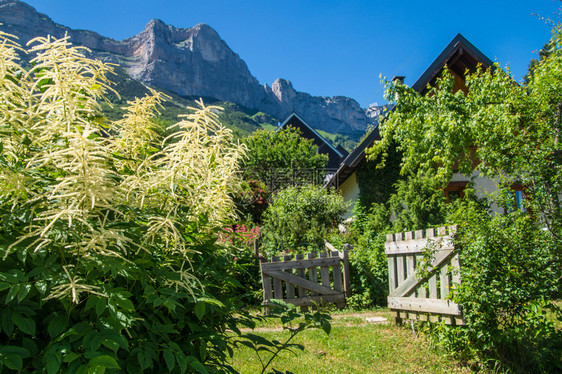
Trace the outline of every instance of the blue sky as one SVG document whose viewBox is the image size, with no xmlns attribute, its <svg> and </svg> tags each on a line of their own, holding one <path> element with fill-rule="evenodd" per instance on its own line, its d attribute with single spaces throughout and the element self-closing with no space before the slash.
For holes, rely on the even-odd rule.
<svg viewBox="0 0 562 374">
<path fill-rule="evenodd" d="M 352 97 L 364 107 L 374 102 L 384 103 L 380 74 L 391 79 L 395 75 L 406 75 L 406 83 L 412 85 L 457 33 L 461 33 L 488 57 L 510 67 L 515 78 L 519 81 L 525 73 L 530 59 L 538 55 L 538 51 L 550 36 L 550 27 L 535 14 L 556 20 L 561 1 L 536 0 L 448 2 L 432 1 L 329 1 L 300 1 L 286 0 L 282 1 L 170 0 L 27 0 L 26 2 L 49 16 L 56 22 L 72 28 L 88 29 L 118 40 L 132 36 L 141 31 L 150 19 L 157 18 L 177 27 L 188 28 L 200 23 L 206 23 L 215 29 L 227 43 L 247 64 L 251 72 L 260 82 L 269 84 L 279 77 L 291 80 L 295 89 L 319 96 L 331 96 L 340 95 Z"/>
</svg>

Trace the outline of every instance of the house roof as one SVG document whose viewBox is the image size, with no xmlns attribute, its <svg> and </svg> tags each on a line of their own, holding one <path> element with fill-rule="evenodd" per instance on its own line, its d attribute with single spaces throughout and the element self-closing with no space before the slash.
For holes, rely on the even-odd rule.
<svg viewBox="0 0 562 374">
<path fill-rule="evenodd" d="M 314 129 L 301 117 L 296 113 L 292 112 L 283 123 L 280 124 L 277 130 L 283 129 L 288 125 L 294 125 L 296 119 L 304 126 L 308 128 L 318 139 L 320 141 L 324 143 L 334 152 L 341 158 L 347 156 L 342 151 L 335 147 L 327 140 L 322 136 Z"/>
<path fill-rule="evenodd" d="M 485 67 L 489 67 L 493 66 L 493 62 L 459 33 L 455 37 L 412 86 L 413 89 L 423 94 L 426 90 L 428 85 L 432 85 L 438 77 L 442 70 L 446 65 L 457 74 L 464 77 L 466 70 L 474 71 L 479 63 Z M 337 188 L 347 180 L 353 173 L 358 165 L 365 157 L 365 150 L 373 145 L 374 141 L 380 139 L 379 124 L 386 119 L 389 113 L 396 107 L 392 105 L 384 116 L 375 127 L 364 139 L 343 161 L 337 171 L 325 185 L 326 188 L 334 187 Z"/>
<path fill-rule="evenodd" d="M 466 70 L 474 71 L 479 62 L 485 67 L 493 66 L 493 62 L 463 36 L 460 32 L 455 37 L 412 86 L 411 88 L 421 93 L 425 90 L 428 84 L 431 85 L 441 72 L 445 65 L 446 65 L 460 76 L 464 76 Z"/>
<path fill-rule="evenodd" d="M 366 156 L 365 150 L 373 145 L 375 140 L 380 140 L 380 134 L 378 124 L 376 124 L 355 149 L 350 153 L 347 156 L 342 162 L 340 166 L 334 175 L 332 175 L 328 182 L 325 184 L 325 188 L 332 187 L 336 188 L 344 182 L 355 170 L 357 166 Z"/>
</svg>

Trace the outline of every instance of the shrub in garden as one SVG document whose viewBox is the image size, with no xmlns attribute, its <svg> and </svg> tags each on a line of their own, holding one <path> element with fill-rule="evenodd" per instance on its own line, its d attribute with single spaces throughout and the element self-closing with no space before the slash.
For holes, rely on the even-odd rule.
<svg viewBox="0 0 562 374">
<path fill-rule="evenodd" d="M 460 225 L 456 238 L 456 246 L 460 248 L 461 272 L 462 283 L 454 289 L 452 299 L 462 306 L 467 325 L 463 327 L 440 326 L 434 330 L 436 341 L 446 348 L 454 347 L 458 355 L 467 360 L 476 360 L 489 368 L 501 367 L 517 372 L 550 373 L 562 369 L 562 330 L 554 324 L 557 318 L 562 321 L 562 312 L 548 299 L 559 287 L 558 269 L 551 256 L 552 247 L 556 245 L 551 236 L 528 215 L 520 211 L 515 211 L 506 215 L 497 215 L 490 220 L 488 212 L 471 203 L 462 206 L 458 213 Z"/>
<path fill-rule="evenodd" d="M 66 39 L 39 38 L 31 42 L 32 68 L 27 71 L 19 65 L 16 51 L 21 48 L 7 35 L 1 33 L 0 54 L 0 259 L 0 368 L 30 372 L 103 372 L 107 369 L 138 373 L 144 371 L 208 372 L 229 370 L 226 358 L 232 353 L 229 331 L 239 331 L 237 325 L 253 323 L 237 307 L 234 288 L 239 283 L 229 275 L 230 259 L 216 243 L 217 231 L 236 212 L 230 194 L 238 183 L 237 166 L 245 150 L 233 141 L 231 132 L 217 123 L 216 108 L 201 106 L 168 130 L 171 135 L 162 139 L 155 120 L 161 96 L 156 94 L 131 102 L 123 119 L 107 125 L 100 116 L 98 102 L 109 89 L 108 66 L 86 58 Z"/>
<path fill-rule="evenodd" d="M 231 258 L 232 265 L 229 269 L 230 276 L 240 284 L 239 299 L 246 305 L 257 305 L 261 304 L 262 298 L 262 291 L 261 274 L 259 264 L 259 259 L 257 253 L 257 241 L 260 237 L 260 227 L 249 224 L 235 224 L 224 228 L 219 237 L 219 242 L 224 245 Z"/>
<path fill-rule="evenodd" d="M 324 247 L 324 242 L 331 231 L 338 230 L 338 224 L 342 221 L 342 217 L 348 207 L 341 195 L 328 191 L 320 186 L 306 185 L 298 187 L 289 187 L 276 194 L 264 215 L 264 223 L 262 227 L 262 248 L 267 256 L 284 251 L 303 250 L 308 248 L 317 249 Z"/>
</svg>

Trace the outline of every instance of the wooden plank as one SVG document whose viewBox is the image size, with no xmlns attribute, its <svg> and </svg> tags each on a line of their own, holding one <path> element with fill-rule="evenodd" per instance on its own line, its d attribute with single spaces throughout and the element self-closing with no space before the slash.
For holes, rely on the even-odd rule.
<svg viewBox="0 0 562 374">
<path fill-rule="evenodd" d="M 317 304 L 320 305 L 330 303 L 340 303 L 345 301 L 345 296 L 341 293 L 337 294 L 331 295 L 324 295 L 314 296 L 303 298 L 296 298 L 288 300 L 284 300 L 288 303 L 293 304 L 296 306 L 313 306 Z"/>
<path fill-rule="evenodd" d="M 428 277 L 420 278 L 417 277 L 417 273 L 407 279 L 399 286 L 396 289 L 392 290 L 389 296 L 407 296 L 428 279 Z M 440 264 L 448 259 L 455 251 L 450 251 L 438 251 L 435 255 L 434 260 L 431 267 L 430 265 L 427 270 L 430 272 L 437 268 Z"/>
<path fill-rule="evenodd" d="M 456 325 L 460 326 L 465 325 L 466 322 L 465 322 L 464 318 L 460 317 L 455 317 L 453 320 L 455 325 Z"/>
<path fill-rule="evenodd" d="M 434 228 L 430 228 L 426 230 L 426 238 L 431 238 L 435 237 L 435 230 Z"/>
<path fill-rule="evenodd" d="M 274 296 L 276 299 L 280 299 L 281 300 L 284 298 L 282 284 L 281 280 L 277 278 L 273 278 Z M 276 262 L 280 261 L 280 258 L 274 255 L 271 259 L 272 262 Z M 262 272 L 265 273 L 265 272 L 262 266 Z"/>
<path fill-rule="evenodd" d="M 449 300 L 429 299 L 416 299 L 405 297 L 392 297 L 388 296 L 388 307 L 392 309 L 415 312 L 423 312 L 427 313 L 444 314 L 454 316 L 460 316 L 461 312 L 458 305 Z"/>
<path fill-rule="evenodd" d="M 287 299 L 291 299 L 295 297 L 295 286 L 289 282 L 285 282 L 286 292 Z M 283 259 L 285 263 L 289 262 L 292 260 L 292 256 L 290 255 L 284 255 Z M 292 269 L 283 270 L 289 274 L 292 274 Z"/>
<path fill-rule="evenodd" d="M 351 283 L 349 261 L 349 252 L 347 248 L 343 248 L 345 249 L 340 253 L 340 257 L 342 261 L 343 267 L 343 281 L 344 293 L 346 297 L 350 297 L 351 295 Z"/>
<path fill-rule="evenodd" d="M 339 263 L 336 265 L 332 266 L 333 279 L 334 285 L 334 289 L 338 291 L 343 291 L 342 276 L 340 265 Z M 334 256 L 338 256 L 339 258 L 339 252 L 335 251 L 332 251 L 331 255 Z"/>
<path fill-rule="evenodd" d="M 429 298 L 432 299 L 438 299 L 437 286 L 437 281 L 436 283 L 437 278 L 437 274 L 433 274 L 428 280 L 429 292 Z"/>
<path fill-rule="evenodd" d="M 327 249 L 328 253 L 332 253 L 332 256 L 339 257 L 338 254 L 333 255 L 335 254 L 332 252 L 338 252 L 338 250 L 330 243 L 326 241 L 325 243 L 326 251 Z"/>
<path fill-rule="evenodd" d="M 423 251 L 427 247 L 429 242 L 435 242 L 436 238 L 423 238 L 421 239 L 415 239 L 407 240 L 396 242 L 389 242 L 385 243 L 385 252 L 388 256 L 388 254 L 397 254 L 418 253 Z M 444 236 L 440 241 L 440 249 L 453 249 L 454 247 L 452 239 L 450 236 Z"/>
<path fill-rule="evenodd" d="M 451 260 L 452 274 L 451 280 L 453 285 L 455 284 L 459 284 L 461 283 L 460 270 L 460 262 L 459 255 L 460 254 L 456 253 L 452 256 Z"/>
<path fill-rule="evenodd" d="M 297 276 L 301 278 L 305 279 L 305 268 L 298 268 L 297 271 Z M 305 297 L 306 295 L 306 291 L 304 288 L 300 287 L 299 286 L 297 291 L 299 297 Z M 304 259 L 304 258 L 303 254 L 297 254 L 295 257 L 297 261 L 300 260 Z"/>
<path fill-rule="evenodd" d="M 440 299 L 446 299 L 450 292 L 450 281 L 448 269 L 448 263 L 444 263 L 441 267 L 440 272 Z"/>
<path fill-rule="evenodd" d="M 308 268 L 308 275 L 309 281 L 313 282 L 314 283 L 318 283 L 317 274 L 317 269 L 314 267 L 310 268 Z M 315 252 L 311 252 L 307 256 L 309 260 L 314 259 L 316 258 L 316 254 Z M 317 295 L 316 293 L 311 293 L 312 296 Z"/>
<path fill-rule="evenodd" d="M 396 256 L 392 255 L 388 256 L 388 266 L 389 284 L 389 288 L 391 295 L 396 288 L 397 288 L 396 279 L 397 279 L 396 274 Z"/>
<path fill-rule="evenodd" d="M 387 234 L 386 237 L 386 242 L 394 242 L 394 234 Z"/>
<path fill-rule="evenodd" d="M 262 273 L 262 281 L 263 297 L 263 301 L 265 302 L 273 297 L 271 281 L 271 277 L 268 275 Z"/>
<path fill-rule="evenodd" d="M 321 266 L 320 270 L 321 278 L 322 285 L 327 288 L 331 288 L 330 280 L 329 267 L 327 266 Z M 323 258 L 327 257 L 327 256 L 326 252 L 320 252 L 320 257 Z M 339 262 L 339 257 L 338 260 Z"/>
<path fill-rule="evenodd" d="M 429 317 L 429 321 L 433 323 L 437 323 L 441 321 L 440 320 L 439 316 L 434 315 L 430 315 Z"/>
<path fill-rule="evenodd" d="M 412 254 L 410 254 L 406 256 L 406 276 L 407 278 L 410 277 L 415 274 L 415 256 Z"/>
<path fill-rule="evenodd" d="M 341 261 L 339 257 L 325 257 L 317 259 L 296 260 L 288 262 L 264 263 L 262 265 L 262 269 L 267 270 L 282 270 L 302 268 L 311 268 L 321 266 L 332 266 L 337 264 Z"/>
<path fill-rule="evenodd" d="M 292 283 L 296 285 L 323 295 L 338 294 L 339 292 L 319 284 L 311 282 L 305 279 L 303 279 L 291 274 L 289 274 L 283 271 L 272 271 L 267 273 L 274 278 L 278 278 L 281 280 Z"/>
<path fill-rule="evenodd" d="M 406 278 L 405 269 L 405 260 L 404 256 L 400 255 L 397 255 L 399 256 L 396 256 L 396 279 L 398 287 L 404 282 L 407 277 Z"/>
</svg>

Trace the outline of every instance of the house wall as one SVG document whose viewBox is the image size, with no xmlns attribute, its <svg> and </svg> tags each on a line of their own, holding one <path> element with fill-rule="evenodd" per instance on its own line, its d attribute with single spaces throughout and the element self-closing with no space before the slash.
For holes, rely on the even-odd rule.
<svg viewBox="0 0 562 374">
<path fill-rule="evenodd" d="M 472 181 L 474 186 L 475 192 L 476 197 L 480 198 L 484 198 L 493 193 L 497 190 L 497 182 L 487 177 L 481 176 L 479 172 L 475 170 L 469 178 L 461 173 L 454 173 L 450 181 L 451 182 L 457 182 Z M 504 213 L 503 209 L 496 205 L 497 204 L 492 204 L 491 209 L 493 213 L 498 213 L 502 214 Z"/>
<path fill-rule="evenodd" d="M 359 192 L 360 192 L 356 177 L 356 172 L 349 176 L 345 182 L 341 185 L 338 190 L 342 195 L 345 202 L 351 202 L 350 206 L 347 212 L 343 218 L 348 218 L 352 215 L 352 211 L 356 201 L 359 197 Z"/>
</svg>

